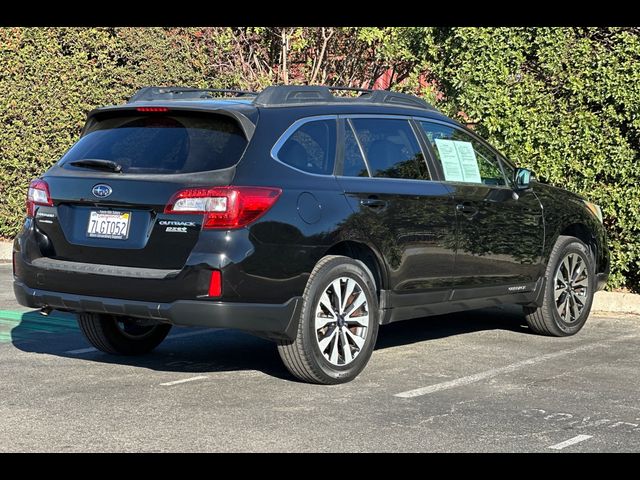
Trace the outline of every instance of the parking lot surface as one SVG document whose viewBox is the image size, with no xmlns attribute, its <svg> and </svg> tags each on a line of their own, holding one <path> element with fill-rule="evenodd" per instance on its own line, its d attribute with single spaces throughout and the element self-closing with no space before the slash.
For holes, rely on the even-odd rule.
<svg viewBox="0 0 640 480">
<path fill-rule="evenodd" d="M 337 386 L 318 386 L 297 382 L 286 372 L 273 343 L 231 330 L 174 328 L 165 342 L 152 354 L 134 358 L 108 356 L 91 348 L 80 334 L 72 316 L 55 312 L 48 318 L 16 304 L 11 289 L 11 265 L 0 265 L 0 451 L 254 451 L 407 452 L 640 452 L 640 316 L 592 314 L 583 331 L 573 338 L 549 338 L 529 334 L 518 308 L 504 307 L 409 321 L 382 327 L 370 364 L 354 382 Z"/>
</svg>

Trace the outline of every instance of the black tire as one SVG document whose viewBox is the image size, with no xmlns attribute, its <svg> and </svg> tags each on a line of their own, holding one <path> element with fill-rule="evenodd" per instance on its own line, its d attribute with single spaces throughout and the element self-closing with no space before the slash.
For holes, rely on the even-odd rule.
<svg viewBox="0 0 640 480">
<path fill-rule="evenodd" d="M 306 382 L 329 385 L 343 383 L 353 380 L 364 368 L 368 362 L 374 349 L 379 325 L 378 303 L 375 282 L 371 273 L 362 261 L 343 256 L 325 256 L 317 263 L 308 280 L 303 297 L 303 303 L 296 336 L 293 341 L 278 341 L 278 351 L 287 369 L 297 378 Z M 334 281 L 342 278 L 340 285 L 354 284 L 348 280 L 355 280 L 357 286 L 347 296 L 348 286 L 345 291 L 340 293 L 340 298 L 345 295 L 345 306 L 350 299 L 354 307 L 361 292 L 365 295 L 367 304 L 362 307 L 368 311 L 368 325 L 363 332 L 354 327 L 335 322 L 323 331 L 327 333 L 324 339 L 329 338 L 329 332 L 333 332 L 336 339 L 333 348 L 337 349 L 341 348 L 341 357 L 346 364 L 342 365 L 332 364 L 321 351 L 320 342 L 320 330 L 316 331 L 315 316 L 321 297 Z M 357 347 L 347 329 L 352 332 L 359 331 L 365 341 L 351 361 L 347 361 L 347 353 L 350 357 Z M 335 308 L 335 293 L 331 302 Z M 341 321 L 344 322 L 344 316 L 340 315 Z M 329 342 L 329 350 L 333 342 Z M 348 353 L 345 349 L 345 339 Z"/>
<path fill-rule="evenodd" d="M 171 329 L 171 325 L 158 323 L 154 325 L 146 326 L 137 325 L 134 319 L 112 315 L 89 313 L 82 313 L 77 315 L 77 320 L 81 331 L 92 346 L 105 353 L 119 355 L 138 355 L 150 352 L 162 342 Z"/>
<path fill-rule="evenodd" d="M 570 236 L 560 236 L 552 250 L 545 274 L 546 280 L 542 307 L 525 307 L 524 312 L 529 328 L 537 334 L 560 337 L 573 335 L 582 329 L 589 315 L 596 286 L 594 260 L 588 247 L 580 239 Z M 560 276 L 566 270 L 559 271 L 561 264 L 568 255 L 578 256 L 585 265 L 584 272 L 587 276 L 586 282 L 582 281 L 587 287 L 582 310 L 573 318 L 571 313 L 557 306 L 555 297 L 556 289 L 560 294 L 558 301 L 566 306 L 562 301 L 569 294 L 569 290 L 564 289 L 562 280 L 556 285 L 556 273 Z M 568 301 L 568 308 L 578 304 Z M 577 278 L 582 278 L 582 272 Z M 559 310 L 563 311 L 562 315 Z"/>
</svg>

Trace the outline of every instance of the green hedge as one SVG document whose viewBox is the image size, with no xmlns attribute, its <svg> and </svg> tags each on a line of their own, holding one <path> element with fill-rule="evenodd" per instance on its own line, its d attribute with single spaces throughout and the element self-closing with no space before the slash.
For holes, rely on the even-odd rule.
<svg viewBox="0 0 640 480">
<path fill-rule="evenodd" d="M 612 249 L 613 270 L 610 285 L 640 291 L 640 172 L 637 167 L 640 144 L 640 30 L 630 28 L 411 28 L 332 28 L 319 78 L 334 79 L 352 78 L 354 84 L 362 84 L 363 78 L 390 66 L 397 74 L 394 89 L 420 91 L 448 114 L 474 124 L 476 130 L 521 166 L 528 166 L 550 182 L 584 195 L 602 206 Z M 257 87 L 282 80 L 279 47 L 283 31 L 290 40 L 289 80 L 304 83 L 329 33 L 318 29 L 232 28 L 0 28 L 0 237 L 10 238 L 16 234 L 23 220 L 25 191 L 29 181 L 49 168 L 77 138 L 87 111 L 99 105 L 121 103 L 141 86 L 171 84 L 217 87 Z M 426 88 L 425 77 L 432 82 Z"/>
</svg>

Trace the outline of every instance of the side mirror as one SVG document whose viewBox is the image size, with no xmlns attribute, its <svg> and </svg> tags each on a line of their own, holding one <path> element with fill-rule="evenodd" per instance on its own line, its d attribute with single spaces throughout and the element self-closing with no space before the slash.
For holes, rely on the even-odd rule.
<svg viewBox="0 0 640 480">
<path fill-rule="evenodd" d="M 529 188 L 532 177 L 534 177 L 533 172 L 527 169 L 523 168 L 517 168 L 514 177 L 514 182 L 516 190 L 524 190 Z"/>
</svg>

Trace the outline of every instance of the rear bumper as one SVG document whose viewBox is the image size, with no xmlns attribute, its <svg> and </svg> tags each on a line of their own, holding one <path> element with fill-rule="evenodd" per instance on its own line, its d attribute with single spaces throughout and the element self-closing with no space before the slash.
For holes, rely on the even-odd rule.
<svg viewBox="0 0 640 480">
<path fill-rule="evenodd" d="M 212 270 L 222 271 L 222 301 L 234 303 L 283 304 L 303 293 L 311 268 L 295 267 L 289 262 L 280 261 L 291 257 L 286 251 L 275 252 L 276 247 L 267 250 L 259 243 L 254 244 L 248 239 L 249 231 L 235 230 L 225 242 L 224 249 L 219 244 L 224 241 L 217 237 L 225 232 L 214 231 L 201 231 L 201 237 L 185 264 L 178 269 L 163 269 L 122 265 L 115 249 L 112 261 L 100 264 L 80 262 L 81 253 L 71 258 L 44 255 L 33 228 L 26 228 L 15 240 L 13 248 L 14 275 L 17 280 L 30 287 L 37 289 L 93 297 L 107 297 L 125 300 L 164 303 L 186 300 L 207 300 Z M 171 255 L 171 244 L 166 245 L 166 255 Z M 306 251 L 301 257 L 308 258 L 310 252 Z"/>
<path fill-rule="evenodd" d="M 270 304 L 244 303 L 191 300 L 178 300 L 168 303 L 148 302 L 54 292 L 31 288 L 18 280 L 14 280 L 14 294 L 20 304 L 32 308 L 50 307 L 61 311 L 86 312 L 129 316 L 156 320 L 161 322 L 184 326 L 210 327 L 239 329 L 275 339 L 294 339 L 297 328 L 297 323 L 302 304 L 301 297 L 295 297 L 283 304 Z"/>
</svg>

